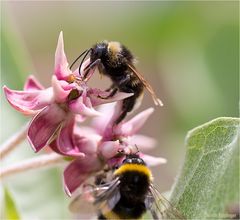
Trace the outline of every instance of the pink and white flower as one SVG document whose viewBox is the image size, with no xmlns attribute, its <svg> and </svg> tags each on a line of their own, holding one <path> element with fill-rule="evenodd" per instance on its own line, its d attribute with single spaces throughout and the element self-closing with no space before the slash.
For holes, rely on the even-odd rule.
<svg viewBox="0 0 240 220">
<path fill-rule="evenodd" d="M 55 63 L 54 74 L 51 81 L 51 87 L 45 89 L 32 75 L 27 79 L 23 91 L 12 90 L 5 86 L 3 88 L 8 102 L 17 110 L 22 113 L 33 117 L 28 130 L 28 140 L 36 153 L 48 144 L 55 152 L 73 159 L 67 166 L 64 171 L 63 177 L 65 190 L 69 196 L 85 181 L 92 175 L 94 175 L 106 165 L 112 168 L 117 165 L 120 165 L 127 154 L 136 152 L 138 149 L 140 156 L 146 163 L 149 166 L 161 164 L 167 161 L 163 158 L 150 156 L 142 153 L 155 146 L 155 139 L 146 136 L 137 134 L 140 129 L 148 118 L 154 112 L 152 107 L 140 113 L 128 121 L 123 121 L 116 125 L 115 122 L 120 115 L 122 102 L 118 102 L 114 105 L 110 104 L 103 106 L 97 111 L 94 107 L 104 104 L 119 101 L 134 94 L 118 92 L 114 97 L 106 99 L 100 97 L 108 97 L 110 92 L 102 91 L 96 88 L 88 88 L 87 81 L 92 75 L 95 69 L 91 69 L 87 79 L 83 79 L 84 68 L 90 63 L 90 59 L 86 60 L 82 66 L 80 72 L 70 70 L 64 50 L 63 36 L 61 31 L 59 37 L 55 57 Z M 91 127 L 84 127 L 79 125 L 88 116 L 96 116 L 92 122 Z"/>
<path fill-rule="evenodd" d="M 7 99 L 14 108 L 24 114 L 33 116 L 33 119 L 30 124 L 28 131 L 28 139 L 30 142 L 33 149 L 37 152 L 47 145 L 51 143 L 61 131 L 69 127 L 69 124 L 74 124 L 77 115 L 83 119 L 85 116 L 99 116 L 101 113 L 95 110 L 94 107 L 103 104 L 120 100 L 133 95 L 129 93 L 118 93 L 113 97 L 109 99 L 103 99 L 99 97 L 105 97 L 110 93 L 96 89 L 92 89 L 87 86 L 87 81 L 83 81 L 77 70 L 72 72 L 69 67 L 64 50 L 63 36 L 62 31 L 59 36 L 55 57 L 55 63 L 54 74 L 51 81 L 51 87 L 45 89 L 32 75 L 28 78 L 23 91 L 12 90 L 5 86 L 3 88 Z M 90 62 L 88 58 L 83 64 L 81 70 L 82 74 L 85 67 Z M 94 69 L 91 69 L 89 75 L 93 75 Z M 79 152 L 78 156 L 82 156 L 85 154 Z"/>
<path fill-rule="evenodd" d="M 71 129 L 73 129 L 72 136 L 69 136 L 67 132 L 64 134 L 58 136 L 60 137 L 50 145 L 65 152 L 76 152 L 84 152 L 85 156 L 84 158 L 77 158 L 70 163 L 64 170 L 64 184 L 65 190 L 69 196 L 83 183 L 92 175 L 94 175 L 99 171 L 107 164 L 111 167 L 121 164 L 126 154 L 132 153 L 136 152 L 138 147 L 140 157 L 145 161 L 148 166 L 155 166 L 161 164 L 166 163 L 166 159 L 159 157 L 155 157 L 141 153 L 154 147 L 155 143 L 154 139 L 146 136 L 137 134 L 137 133 L 143 125 L 147 119 L 153 112 L 153 108 L 150 108 L 140 113 L 128 121 L 124 121 L 118 125 L 113 125 L 120 111 L 118 104 L 114 105 L 109 105 L 101 106 L 100 112 L 105 113 L 98 117 L 94 118 L 91 127 L 80 127 L 78 124 L 72 125 Z M 65 147 L 71 147 L 71 149 L 66 150 Z M 59 138 L 64 137 L 64 139 Z"/>
<path fill-rule="evenodd" d="M 102 137 L 101 143 L 99 145 L 99 152 L 101 152 L 102 156 L 107 159 L 111 166 L 120 164 L 125 157 L 114 159 L 115 154 L 120 151 L 124 152 L 124 154 L 128 154 L 134 152 L 139 151 L 140 155 L 144 160 L 148 166 L 153 166 L 161 164 L 166 163 L 166 159 L 159 157 L 151 157 L 150 155 L 146 155 L 142 153 L 147 151 L 155 147 L 156 142 L 153 138 L 143 135 L 138 134 L 139 131 L 144 124 L 148 118 L 154 111 L 152 107 L 141 112 L 128 121 L 124 121 L 117 125 L 113 124 L 118 117 L 121 111 L 121 104 L 120 102 L 116 104 L 112 103 L 101 107 L 100 112 L 107 112 L 109 113 L 93 119 L 92 127 L 95 128 L 95 132 L 101 135 Z"/>
</svg>

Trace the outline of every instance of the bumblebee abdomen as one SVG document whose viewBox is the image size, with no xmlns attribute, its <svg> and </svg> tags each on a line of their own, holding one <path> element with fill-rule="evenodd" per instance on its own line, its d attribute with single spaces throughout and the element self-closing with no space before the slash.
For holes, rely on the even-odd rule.
<svg viewBox="0 0 240 220">
<path fill-rule="evenodd" d="M 144 202 L 141 202 L 137 204 L 131 205 L 125 203 L 123 199 L 120 199 L 120 200 L 112 210 L 105 213 L 101 213 L 98 217 L 98 219 L 104 220 L 103 219 L 109 220 L 124 219 L 142 219 L 143 214 L 147 211 Z"/>
</svg>

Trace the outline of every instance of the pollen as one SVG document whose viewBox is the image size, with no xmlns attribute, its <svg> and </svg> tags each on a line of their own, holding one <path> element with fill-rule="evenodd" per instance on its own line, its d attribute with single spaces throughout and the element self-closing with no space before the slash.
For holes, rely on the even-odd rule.
<svg viewBox="0 0 240 220">
<path fill-rule="evenodd" d="M 75 75 L 74 74 L 70 74 L 67 79 L 66 81 L 69 83 L 73 83 L 76 79 Z"/>
</svg>

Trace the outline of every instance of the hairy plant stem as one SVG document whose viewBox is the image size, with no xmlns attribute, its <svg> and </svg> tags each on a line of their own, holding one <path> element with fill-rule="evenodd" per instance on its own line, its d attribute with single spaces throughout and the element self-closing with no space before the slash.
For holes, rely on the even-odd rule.
<svg viewBox="0 0 240 220">
<path fill-rule="evenodd" d="M 16 163 L 5 168 L 2 168 L 0 172 L 0 177 L 1 179 L 8 176 L 19 173 L 34 169 L 38 169 L 40 168 L 47 167 L 60 164 L 67 161 L 64 158 L 64 156 L 56 154 L 57 153 L 52 153 L 48 154 L 39 156 L 20 162 Z"/>
<path fill-rule="evenodd" d="M 14 134 L 8 139 L 3 143 L 0 146 L 0 158 L 1 160 L 5 157 L 13 150 L 23 141 L 24 141 L 27 135 L 27 131 L 29 126 L 29 123 L 27 123 L 22 128 L 21 127 L 19 131 Z"/>
</svg>

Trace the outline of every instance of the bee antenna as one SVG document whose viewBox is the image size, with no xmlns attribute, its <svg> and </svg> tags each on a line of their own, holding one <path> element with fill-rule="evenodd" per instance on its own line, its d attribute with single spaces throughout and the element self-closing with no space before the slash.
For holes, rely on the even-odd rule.
<svg viewBox="0 0 240 220">
<path fill-rule="evenodd" d="M 86 50 L 80 54 L 74 61 L 71 65 L 70 68 L 71 69 L 76 62 L 89 50 Z"/>
<path fill-rule="evenodd" d="M 86 53 L 83 58 L 80 64 L 79 69 L 79 74 L 80 76 L 80 71 L 83 63 L 85 59 L 89 53 L 91 50 L 92 52 L 92 48 L 91 48 L 87 50 L 86 49 Z"/>
<path fill-rule="evenodd" d="M 135 154 L 139 153 L 140 152 L 138 146 L 135 144 L 136 149 L 136 153 Z"/>
</svg>

